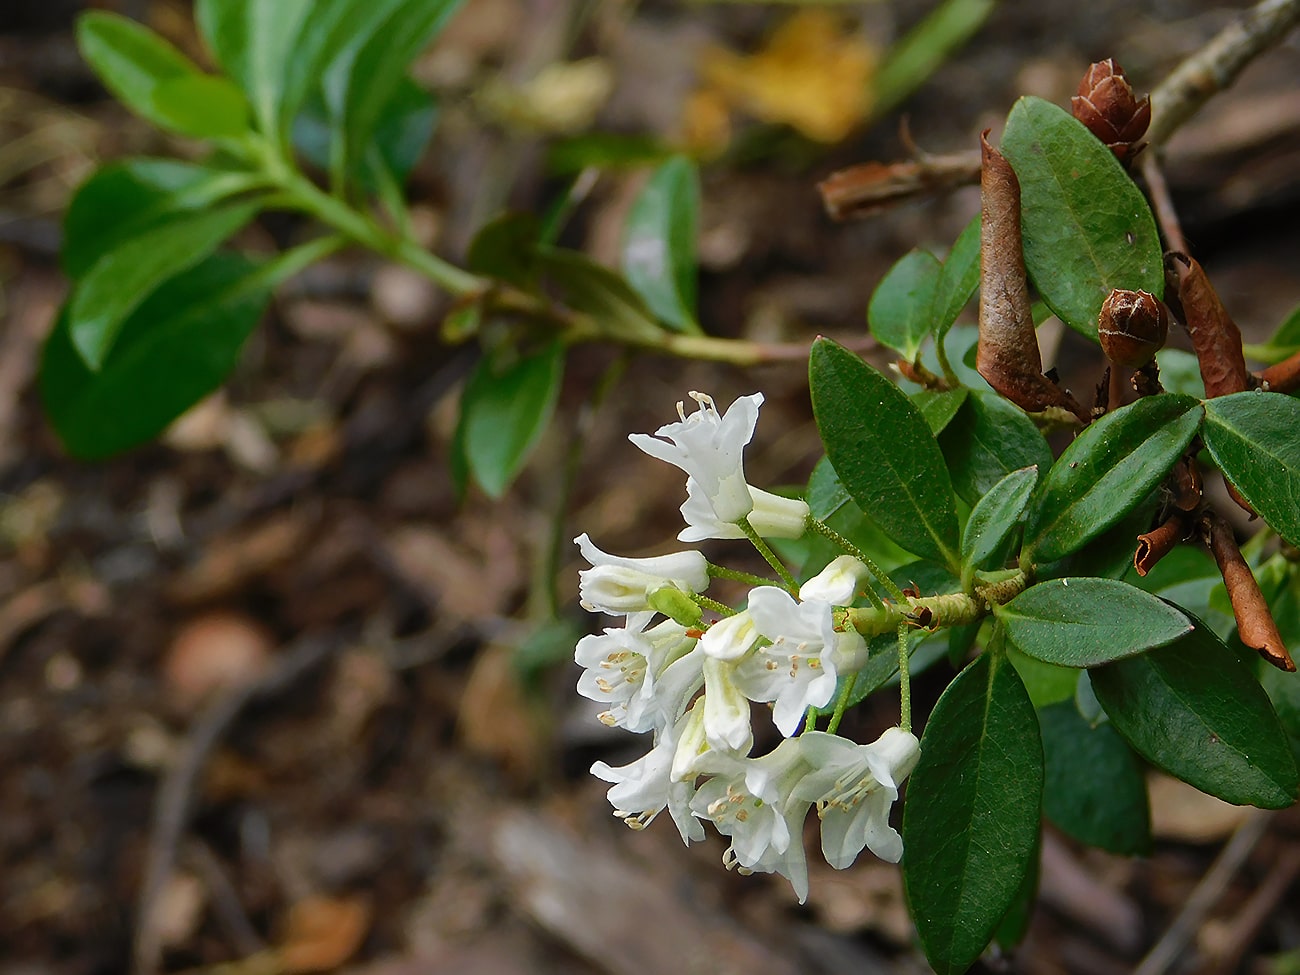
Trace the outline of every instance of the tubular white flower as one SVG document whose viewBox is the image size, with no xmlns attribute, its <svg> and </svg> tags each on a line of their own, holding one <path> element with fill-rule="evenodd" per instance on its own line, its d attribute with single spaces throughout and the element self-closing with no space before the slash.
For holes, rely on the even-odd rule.
<svg viewBox="0 0 1300 975">
<path fill-rule="evenodd" d="M 799 739 L 785 739 L 768 755 L 747 761 L 733 772 L 716 775 L 701 786 L 690 803 L 694 813 L 712 821 L 719 831 L 733 840 L 723 857 L 724 866 L 744 872 L 778 872 L 790 881 L 801 903 L 806 900 L 808 889 L 807 863 L 802 840 L 802 825 L 811 803 L 792 794 L 793 789 L 808 770 L 803 760 Z"/>
<path fill-rule="evenodd" d="M 835 606 L 851 606 L 859 591 L 869 580 L 871 574 L 863 562 L 849 555 L 841 555 L 830 562 L 822 571 L 802 585 L 799 591 L 800 600 L 819 600 Z"/>
<path fill-rule="evenodd" d="M 743 450 L 752 438 L 763 396 L 759 393 L 737 399 L 724 415 L 719 412 L 711 397 L 693 391 L 689 394 L 699 405 L 699 410 L 686 416 L 682 403 L 678 404 L 679 421 L 660 427 L 654 437 L 644 434 L 633 434 L 628 437 L 634 445 L 648 454 L 680 468 L 696 481 L 699 489 L 718 521 L 732 524 L 751 512 L 755 505 L 743 472 Z"/>
<path fill-rule="evenodd" d="M 813 769 L 793 789 L 795 797 L 817 803 L 821 823 L 822 851 L 829 865 L 841 870 L 851 865 L 865 846 L 883 860 L 897 863 L 904 849 L 900 835 L 888 824 L 890 809 L 898 794 L 898 788 L 915 766 L 919 757 L 919 743 L 914 735 L 897 727 L 886 730 L 875 743 L 861 745 L 837 736 L 813 731 L 800 736 L 804 757 Z"/>
<path fill-rule="evenodd" d="M 706 655 L 719 660 L 737 660 L 749 651 L 760 638 L 749 611 L 744 611 L 723 618 L 712 624 L 701 639 L 700 645 Z"/>
<path fill-rule="evenodd" d="M 703 718 L 705 735 L 709 745 L 717 751 L 734 753 L 741 757 L 747 755 L 753 743 L 749 701 L 737 687 L 733 679 L 734 664 L 704 654 L 703 665 L 705 690 Z"/>
<path fill-rule="evenodd" d="M 580 571 L 580 604 L 589 611 L 617 615 L 646 613 L 652 611 L 647 599 L 655 590 L 670 586 L 692 593 L 704 592 L 709 582 L 706 559 L 701 552 L 687 551 L 651 558 L 628 558 L 612 556 L 599 550 L 585 533 L 573 539 L 593 568 Z"/>
<path fill-rule="evenodd" d="M 855 669 L 865 657 L 865 643 L 856 631 L 843 633 L 835 632 L 831 605 L 814 599 L 799 604 L 787 592 L 775 587 L 758 587 L 750 592 L 748 611 L 756 628 L 771 644 L 759 647 L 737 664 L 737 684 L 751 700 L 774 702 L 773 720 L 785 737 L 794 735 L 808 707 L 825 707 L 834 696 L 839 670 Z"/>
<path fill-rule="evenodd" d="M 624 820 L 631 829 L 643 829 L 666 807 L 684 842 L 698 841 L 704 838 L 704 828 L 692 813 L 691 804 L 696 792 L 695 779 L 673 780 L 670 775 L 679 737 L 689 718 L 688 714 L 656 736 L 655 746 L 645 756 L 623 767 L 615 768 L 600 760 L 592 765 L 591 773 L 601 779 L 615 784 L 607 791 L 607 798 L 615 810 L 615 815 Z"/>
<path fill-rule="evenodd" d="M 809 513 L 808 505 L 801 499 L 783 497 L 749 486 L 753 507 L 747 516 L 750 525 L 759 536 L 766 538 L 800 538 L 806 530 L 806 519 Z M 747 537 L 736 523 L 719 520 L 711 504 L 694 478 L 687 479 L 687 499 L 679 509 L 688 526 L 677 535 L 679 541 L 694 542 L 709 539 L 739 539 Z"/>
<path fill-rule="evenodd" d="M 697 641 L 687 635 L 685 628 L 671 620 L 666 620 L 645 632 L 629 628 L 605 628 L 603 635 L 588 635 L 578 641 L 574 661 L 585 669 L 576 686 L 580 695 L 610 707 L 598 717 L 606 725 L 638 732 L 660 729 L 675 722 L 684 711 L 687 700 L 702 683 L 702 651 L 692 655 Z"/>
</svg>

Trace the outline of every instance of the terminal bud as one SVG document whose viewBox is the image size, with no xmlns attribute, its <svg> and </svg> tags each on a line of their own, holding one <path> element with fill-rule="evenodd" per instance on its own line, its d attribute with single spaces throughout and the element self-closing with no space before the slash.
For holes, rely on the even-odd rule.
<svg viewBox="0 0 1300 975">
<path fill-rule="evenodd" d="M 1165 344 L 1169 322 L 1169 310 L 1161 301 L 1145 291 L 1114 289 L 1102 305 L 1098 320 L 1098 337 L 1104 353 L 1111 362 L 1118 366 L 1136 369 L 1146 365 Z"/>
</svg>

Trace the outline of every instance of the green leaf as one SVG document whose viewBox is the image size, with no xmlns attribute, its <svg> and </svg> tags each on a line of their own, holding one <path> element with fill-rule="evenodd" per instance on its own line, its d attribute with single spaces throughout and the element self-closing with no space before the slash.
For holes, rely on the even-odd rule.
<svg viewBox="0 0 1300 975">
<path fill-rule="evenodd" d="M 1297 769 L 1287 739 L 1268 698 L 1246 664 L 1199 622 L 1192 633 L 1171 645 L 1090 671 L 1093 689 L 1114 727 L 1135 751 L 1155 765 L 1203 791 L 1232 803 L 1282 809 L 1296 801 Z"/>
<path fill-rule="evenodd" d="M 980 240 L 981 218 L 978 213 L 961 232 L 944 262 L 937 284 L 931 313 L 937 341 L 941 341 L 966 305 L 978 287 L 980 270 Z"/>
<path fill-rule="evenodd" d="M 564 365 L 564 346 L 556 341 L 539 353 L 520 357 L 510 363 L 500 363 L 485 355 L 468 381 L 461 402 L 461 423 L 464 433 L 464 448 L 470 471 L 490 497 L 499 498 L 516 476 L 550 420 L 558 398 Z"/>
<path fill-rule="evenodd" d="M 996 394 L 988 391 L 972 390 L 961 408 L 938 438 L 956 491 L 963 500 L 973 506 L 1006 475 L 1026 467 L 1037 466 L 1040 478 L 1053 466 L 1052 453 L 1045 439 L 1025 413 Z"/>
<path fill-rule="evenodd" d="M 1270 365 L 1274 364 L 1300 351 L 1300 306 L 1298 306 L 1282 322 L 1266 344 L 1260 345 L 1245 345 L 1245 352 L 1247 357 Z"/>
<path fill-rule="evenodd" d="M 239 0 L 245 9 L 247 47 L 244 55 L 246 89 L 263 133 L 273 135 L 279 132 L 281 119 L 280 103 L 285 91 L 286 77 L 292 63 L 299 54 L 297 43 L 304 20 L 312 14 L 317 0 Z"/>
<path fill-rule="evenodd" d="M 1039 581 L 1056 578 L 1083 576 L 1123 579 L 1133 569 L 1137 536 L 1149 529 L 1159 507 L 1161 488 L 1157 488 L 1145 498 L 1124 518 L 1103 532 L 1082 548 L 1052 562 L 1038 562 L 1033 565 L 1035 576 Z M 1020 562 L 1024 563 L 1023 551 Z"/>
<path fill-rule="evenodd" d="M 536 216 L 526 213 L 505 213 L 490 221 L 480 228 L 470 245 L 467 257 L 467 267 L 474 273 L 496 278 L 527 290 L 534 288 L 537 274 L 536 253 L 541 230 Z"/>
<path fill-rule="evenodd" d="M 674 155 L 672 148 L 660 140 L 650 136 L 595 132 L 590 132 L 567 138 L 556 139 L 549 147 L 546 156 L 546 170 L 553 175 L 573 175 L 590 168 L 609 169 L 629 168 L 658 164 Z"/>
<path fill-rule="evenodd" d="M 986 653 L 967 667 L 945 690 L 926 723 L 918 764 L 909 781 L 902 825 L 905 852 L 902 864 L 906 893 L 926 957 L 939 975 L 964 972 L 978 957 L 1013 902 L 1030 866 L 1037 841 L 1043 778 L 1043 757 L 1037 718 L 1016 670 L 999 654 Z"/>
<path fill-rule="evenodd" d="M 244 257 L 218 254 L 165 282 L 125 320 L 117 341 L 98 371 L 90 371 L 73 345 L 66 305 L 46 344 L 41 366 L 40 389 L 47 414 L 69 452 L 82 460 L 106 457 L 152 439 L 185 410 L 217 388 L 235 366 L 244 342 L 256 325 L 269 300 L 272 282 Z"/>
<path fill-rule="evenodd" d="M 148 229 L 103 253 L 75 286 L 67 307 L 68 327 L 72 342 L 89 367 L 96 370 L 103 364 L 125 320 L 155 288 L 165 280 L 201 262 L 226 239 L 251 220 L 260 208 L 259 202 L 230 204 L 188 214 L 183 220 L 166 222 Z"/>
<path fill-rule="evenodd" d="M 1007 474 L 982 498 L 972 511 L 964 529 L 961 544 L 964 583 L 968 583 L 974 571 L 998 568 L 1004 564 L 1009 553 L 1009 543 L 1027 506 L 1038 478 L 1037 467 L 1029 467 Z"/>
<path fill-rule="evenodd" d="M 885 572 L 914 559 L 912 555 L 895 545 L 862 511 L 845 489 L 827 458 L 821 459 L 810 476 L 805 498 L 813 515 L 866 553 Z M 818 533 L 810 533 L 811 537 L 805 565 L 812 567 L 808 577 L 844 551 Z"/>
<path fill-rule="evenodd" d="M 1011 646 L 1006 646 L 1006 655 L 1016 669 L 1036 710 L 1052 704 L 1073 699 L 1080 681 L 1081 671 L 1044 662 L 1024 655 Z"/>
<path fill-rule="evenodd" d="M 537 266 L 557 287 L 570 307 L 593 316 L 611 336 L 632 339 L 657 339 L 663 331 L 654 316 L 637 293 L 622 276 L 576 251 L 545 246 L 536 249 Z"/>
<path fill-rule="evenodd" d="M 895 264 L 876 287 L 869 304 L 867 315 L 871 333 L 880 343 L 894 350 L 910 362 L 915 359 L 923 341 L 933 327 L 932 308 L 941 271 L 940 262 L 929 253 L 921 250 L 912 250 Z"/>
<path fill-rule="evenodd" d="M 963 387 L 957 389 L 937 391 L 924 389 L 912 394 L 910 398 L 925 420 L 933 435 L 937 437 L 954 417 L 967 397 L 968 391 Z"/>
<path fill-rule="evenodd" d="M 239 82 L 247 89 L 245 69 L 248 49 L 247 27 L 248 23 L 247 8 L 250 0 L 195 0 L 195 17 L 199 32 L 217 62 L 229 76 Z"/>
<path fill-rule="evenodd" d="M 1063 701 L 1038 711 L 1045 762 L 1043 812 L 1059 829 L 1081 842 L 1121 855 L 1145 855 L 1151 850 L 1150 819 L 1145 781 L 1135 755 L 1106 721 L 1094 727 L 1081 716 L 1073 701 Z"/>
<path fill-rule="evenodd" d="M 699 332 L 696 316 L 696 246 L 700 201 L 698 176 L 694 165 L 686 156 L 675 156 L 658 166 L 632 205 L 624 230 L 622 249 L 622 267 L 628 281 L 655 314 L 678 332 Z"/>
<path fill-rule="evenodd" d="M 810 386 L 814 414 L 827 454 L 839 477 L 855 501 L 890 538 L 911 552 L 957 568 L 958 528 L 951 484 L 937 445 L 924 419 L 906 396 L 894 384 L 855 355 L 827 339 L 817 339 L 810 354 Z"/>
<path fill-rule="evenodd" d="M 1021 97 L 1010 112 L 1000 148 L 1014 169 L 1021 186 L 1023 245 L 1027 270 L 1039 293 L 1059 318 L 1084 335 L 1096 340 L 1096 322 L 1102 304 L 1113 288 L 1144 290 L 1159 297 L 1163 292 L 1162 248 L 1151 212 L 1141 192 L 1108 148 L 1077 120 L 1056 105 L 1034 96 Z"/>
<path fill-rule="evenodd" d="M 135 113 L 163 129 L 194 137 L 225 137 L 238 135 L 247 130 L 248 106 L 238 89 L 223 78 L 203 74 L 196 65 L 155 32 L 125 17 L 101 11 L 90 11 L 77 20 L 77 44 L 82 55 L 112 94 Z"/>
<path fill-rule="evenodd" d="M 1036 907 L 1041 863 L 1041 832 L 1030 856 L 1028 867 L 1010 907 L 995 930 L 993 940 L 999 949 L 1008 953 L 1020 944 L 1027 934 Z"/>
<path fill-rule="evenodd" d="M 1044 481 L 1037 518 L 1026 534 L 1033 561 L 1049 562 L 1077 550 L 1128 514 L 1160 483 L 1194 437 L 1203 414 L 1198 400 L 1177 393 L 1143 398 L 1094 422 L 1065 450 Z"/>
<path fill-rule="evenodd" d="M 187 211 L 203 210 L 256 184 L 256 175 L 170 160 L 137 158 L 120 161 L 98 169 L 77 189 L 64 216 L 61 262 L 66 275 L 75 280 L 83 276 L 101 256 L 146 230 L 169 221 L 188 219 Z"/>
<path fill-rule="evenodd" d="M 1117 580 L 1084 577 L 1054 579 L 1033 586 L 994 610 L 1010 642 L 1024 654 L 1049 663 L 1076 668 L 1089 667 L 1130 656 L 1170 643 L 1190 632 L 1193 626 L 1182 613 L 1151 594 Z"/>
<path fill-rule="evenodd" d="M 1300 401 L 1282 394 L 1251 391 L 1210 399 L 1206 404 L 1206 420 L 1202 433 L 1206 447 L 1226 478 L 1272 528 L 1293 545 L 1300 544 L 1300 437 Z"/>
</svg>

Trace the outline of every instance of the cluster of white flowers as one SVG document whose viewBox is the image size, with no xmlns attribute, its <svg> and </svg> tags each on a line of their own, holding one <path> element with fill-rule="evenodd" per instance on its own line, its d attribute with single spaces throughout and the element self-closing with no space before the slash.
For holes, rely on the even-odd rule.
<svg viewBox="0 0 1300 975">
<path fill-rule="evenodd" d="M 833 607 L 851 605 L 866 578 L 865 565 L 845 555 L 800 587 L 798 600 L 777 585 L 752 588 L 745 610 L 690 627 L 670 618 L 654 622 L 667 597 L 686 598 L 702 593 L 710 583 L 709 566 L 701 552 L 686 551 L 656 558 L 619 558 L 600 551 L 584 533 L 575 540 L 592 567 L 580 573 L 580 599 L 587 610 L 625 618 L 624 625 L 580 640 L 574 658 L 584 670 L 577 687 L 582 695 L 605 705 L 601 721 L 636 733 L 652 732 L 654 745 L 645 756 L 619 769 L 597 761 L 591 773 L 613 784 L 607 795 L 618 816 L 640 829 L 666 808 L 685 842 L 704 839 L 704 819 L 732 840 L 723 862 L 744 872 L 777 872 L 789 879 L 802 903 L 809 892 L 802 825 L 814 805 L 820 818 L 823 855 L 834 868 L 848 867 L 864 847 L 891 863 L 900 860 L 903 841 L 887 820 L 899 786 L 916 764 L 920 747 L 911 732 L 892 727 L 872 744 L 858 744 L 832 734 L 802 729 L 809 708 L 825 709 L 834 699 L 838 679 L 864 666 L 866 643 L 856 631 L 835 629 Z M 755 429 L 762 394 L 742 397 L 721 415 L 710 397 L 692 392 L 699 410 L 659 429 L 656 437 L 634 433 L 630 441 L 647 453 L 681 468 L 688 475 L 682 540 L 744 538 L 743 519 L 762 537 L 799 538 L 807 525 L 808 505 L 752 488 L 745 479 L 742 454 Z M 769 703 L 783 741 L 766 755 L 752 757 L 751 702 Z"/>
</svg>

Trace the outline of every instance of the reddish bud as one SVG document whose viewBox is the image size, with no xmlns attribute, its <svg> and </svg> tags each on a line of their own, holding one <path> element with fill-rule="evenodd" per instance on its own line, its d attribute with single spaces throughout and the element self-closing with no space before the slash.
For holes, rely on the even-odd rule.
<svg viewBox="0 0 1300 975">
<path fill-rule="evenodd" d="M 1169 311 L 1161 301 L 1145 291 L 1114 289 L 1104 302 L 1098 318 L 1098 337 L 1104 353 L 1111 362 L 1119 366 L 1136 369 L 1146 365 L 1164 344 L 1168 333 Z"/>
<path fill-rule="evenodd" d="M 1071 99 L 1072 114 L 1109 147 L 1121 163 L 1127 163 L 1142 147 L 1137 142 L 1145 133 L 1150 123 L 1151 109 L 1149 98 L 1137 99 L 1121 67 L 1112 58 L 1091 65 L 1078 87 L 1078 94 Z"/>
</svg>

